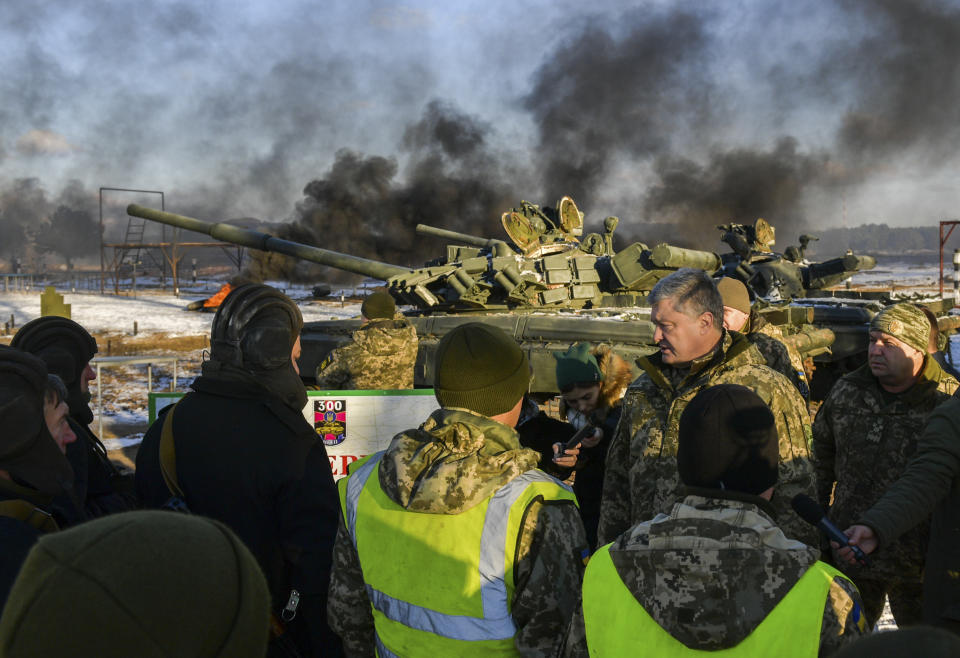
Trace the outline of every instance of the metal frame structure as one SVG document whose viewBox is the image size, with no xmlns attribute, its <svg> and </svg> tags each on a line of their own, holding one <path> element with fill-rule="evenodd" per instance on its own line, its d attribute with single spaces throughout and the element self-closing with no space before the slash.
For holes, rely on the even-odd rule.
<svg viewBox="0 0 960 658">
<path fill-rule="evenodd" d="M 178 274 L 179 264 L 184 254 L 179 250 L 198 247 L 221 247 L 229 259 L 239 270 L 242 266 L 244 249 L 231 243 L 221 242 L 182 242 L 178 241 L 179 229 L 174 228 L 171 241 L 166 240 L 166 225 L 162 226 L 161 242 L 143 242 L 141 232 L 139 240 L 114 243 L 104 242 L 103 208 L 103 191 L 110 191 L 160 195 L 161 210 L 165 210 L 165 195 L 164 191 L 112 187 L 100 187 L 100 293 L 104 293 L 107 264 L 105 254 L 106 249 L 113 249 L 113 258 L 111 262 L 114 282 L 114 294 L 119 294 L 120 269 L 125 255 L 129 250 L 151 250 L 155 249 L 160 251 L 161 257 L 158 261 L 162 269 L 161 279 L 162 289 L 166 290 L 166 266 L 170 268 L 174 294 L 179 295 L 179 278 Z M 133 286 L 136 287 L 136 269 L 134 266 L 133 279 Z M 230 252 L 236 250 L 235 256 Z M 129 238 L 129 224 L 127 234 Z"/>
<path fill-rule="evenodd" d="M 105 191 L 125 192 L 143 194 L 153 194 L 160 195 L 161 209 L 165 208 L 165 195 L 164 191 L 100 186 L 99 191 L 99 222 L 100 244 L 100 293 L 104 294 L 106 269 L 105 247 L 114 246 L 114 257 L 112 267 L 114 271 L 114 288 L 115 294 L 119 294 L 119 270 L 124 252 L 128 249 L 142 249 L 142 240 L 134 243 L 119 243 L 127 246 L 117 248 L 117 243 L 109 245 L 104 242 L 103 203 Z M 165 287 L 165 266 L 162 275 L 163 286 Z M 166 242 L 166 232 L 163 231 L 161 241 Z"/>
</svg>

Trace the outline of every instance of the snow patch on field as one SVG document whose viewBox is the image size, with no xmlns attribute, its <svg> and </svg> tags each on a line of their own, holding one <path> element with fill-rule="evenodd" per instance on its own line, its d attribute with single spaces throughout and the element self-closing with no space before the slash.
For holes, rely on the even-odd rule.
<svg viewBox="0 0 960 658">
<path fill-rule="evenodd" d="M 138 334 L 162 333 L 173 336 L 209 335 L 214 313 L 185 311 L 185 307 L 192 300 L 185 297 L 177 298 L 168 293 L 141 290 L 136 298 L 94 294 L 64 293 L 64 302 L 71 305 L 71 318 L 93 333 L 133 333 L 133 324 L 136 320 Z M 17 328 L 40 315 L 40 292 L 24 293 L 0 293 L 0 322 L 5 322 L 13 315 Z M 339 302 L 308 302 L 302 299 L 297 301 L 305 321 L 355 318 L 360 312 L 360 303 L 346 303 L 342 308 Z"/>
</svg>

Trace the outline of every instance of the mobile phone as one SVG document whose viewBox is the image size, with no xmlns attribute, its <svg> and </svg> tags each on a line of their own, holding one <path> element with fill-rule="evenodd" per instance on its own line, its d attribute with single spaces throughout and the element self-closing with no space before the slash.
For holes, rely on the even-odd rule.
<svg viewBox="0 0 960 658">
<path fill-rule="evenodd" d="M 591 436 L 595 433 L 595 427 L 589 424 L 587 424 L 579 430 L 565 443 L 561 452 L 561 457 L 565 452 L 566 450 L 574 448 L 585 439 Z"/>
</svg>

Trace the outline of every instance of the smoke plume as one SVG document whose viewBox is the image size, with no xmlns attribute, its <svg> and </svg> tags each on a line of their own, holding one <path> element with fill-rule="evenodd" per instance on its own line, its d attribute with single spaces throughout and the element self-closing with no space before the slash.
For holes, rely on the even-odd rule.
<svg viewBox="0 0 960 658">
<path fill-rule="evenodd" d="M 280 226 L 277 232 L 281 237 L 392 264 L 418 266 L 438 253 L 443 243 L 415 234 L 415 225 L 422 223 L 481 236 L 499 236 L 502 232 L 499 221 L 500 213 L 516 201 L 514 188 L 505 176 L 508 172 L 488 143 L 490 127 L 444 103 L 433 101 L 427 106 L 421 119 L 407 128 L 402 139 L 407 163 L 405 175 L 400 178 L 398 160 L 379 156 L 367 156 L 345 149 L 337 152 L 334 164 L 324 177 L 309 182 L 303 190 L 304 198 L 297 204 L 295 221 Z M 333 279 L 339 275 L 283 257 L 256 255 L 252 274 L 264 278 L 313 278 L 322 274 Z"/>
<path fill-rule="evenodd" d="M 854 222 L 931 223 L 952 209 L 960 120 L 960 7 L 930 0 L 775 0 L 753 3 L 707 3 L 682 1 L 598 10 L 560 1 L 534 22 L 487 25 L 468 12 L 455 17 L 426 10 L 383 14 L 377 4 L 304 11 L 281 24 L 273 11 L 251 29 L 266 46 L 252 57 L 212 8 L 173 3 L 144 7 L 142 20 L 131 20 L 105 2 L 97 12 L 9 3 L 0 8 L 0 36 L 20 39 L 0 57 L 8 72 L 0 84 L 0 158 L 7 170 L 37 162 L 78 183 L 50 186 L 34 176 L 0 179 L 0 255 L 9 258 L 29 252 L 95 251 L 96 186 L 113 183 L 118 171 L 168 182 L 168 209 L 213 221 L 257 215 L 284 237 L 384 262 L 416 266 L 442 252 L 443 242 L 414 235 L 417 222 L 482 236 L 503 237 L 499 215 L 523 200 L 552 205 L 562 195 L 571 195 L 586 214 L 586 231 L 596 231 L 607 214 L 621 217 L 618 245 L 673 227 L 663 238 L 685 246 L 720 249 L 713 225 L 765 218 L 777 227 L 781 250 L 803 229 L 839 223 L 847 210 Z M 455 86 L 428 38 L 466 25 L 483 62 L 459 77 L 477 76 Z M 66 64 L 45 44 L 46 30 L 64 14 L 81 21 L 89 55 L 83 66 Z M 85 140 L 61 127 L 91 86 L 78 72 L 98 71 L 97 87 L 116 91 L 88 121 L 91 133 Z M 272 256 L 258 256 L 253 273 L 270 278 L 331 276 L 327 270 Z M 205 85 L 209 60 L 224 61 L 226 83 Z M 108 224 L 108 232 L 126 224 L 122 217 Z M 117 67 L 118 53 L 136 67 Z M 203 175 L 187 167 L 202 159 Z M 350 49 L 335 37 L 350 33 Z"/>
</svg>

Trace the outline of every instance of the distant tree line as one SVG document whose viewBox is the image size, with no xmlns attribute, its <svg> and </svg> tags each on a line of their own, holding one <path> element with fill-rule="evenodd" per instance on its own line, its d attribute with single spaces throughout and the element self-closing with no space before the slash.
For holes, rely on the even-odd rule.
<svg viewBox="0 0 960 658">
<path fill-rule="evenodd" d="M 850 249 L 860 253 L 888 253 L 931 250 L 935 252 L 938 248 L 939 234 L 939 226 L 903 227 L 891 227 L 886 224 L 865 224 L 860 226 L 851 228 L 811 229 L 804 231 L 818 237 L 819 241 L 811 244 L 810 252 L 832 256 L 834 251 Z M 947 244 L 950 249 L 960 246 L 960 226 Z M 784 249 L 790 244 L 780 244 L 779 238 L 777 248 Z"/>
</svg>

